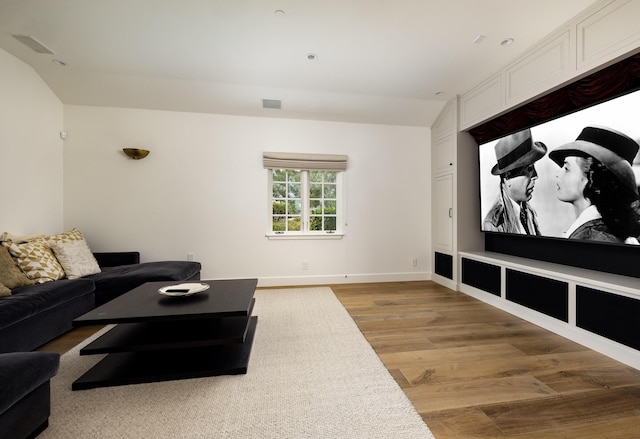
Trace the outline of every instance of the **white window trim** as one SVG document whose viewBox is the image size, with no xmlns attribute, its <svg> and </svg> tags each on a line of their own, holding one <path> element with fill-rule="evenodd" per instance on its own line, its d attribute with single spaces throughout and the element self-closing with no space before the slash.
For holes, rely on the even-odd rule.
<svg viewBox="0 0 640 439">
<path fill-rule="evenodd" d="M 290 234 L 282 233 L 283 234 L 269 233 L 264 235 L 270 240 L 336 240 L 344 238 L 344 233 L 337 233 L 315 234 L 291 234 L 291 231 Z"/>
<path fill-rule="evenodd" d="M 337 230 L 332 233 L 324 231 L 320 232 L 315 231 L 305 232 L 286 232 L 278 233 L 271 230 L 272 224 L 271 214 L 272 208 L 272 169 L 267 169 L 267 177 L 268 181 L 267 188 L 267 223 L 265 236 L 270 240 L 333 240 L 342 239 L 345 235 L 344 230 L 347 225 L 346 218 L 345 200 L 346 194 L 346 179 L 345 172 L 337 172 L 336 178 L 338 187 L 341 191 L 341 195 L 337 200 L 337 209 L 340 214 L 337 219 Z M 302 218 L 305 230 L 309 221 L 309 211 L 303 206 L 304 211 Z M 308 181 L 305 181 L 302 188 L 303 193 L 308 194 Z"/>
</svg>

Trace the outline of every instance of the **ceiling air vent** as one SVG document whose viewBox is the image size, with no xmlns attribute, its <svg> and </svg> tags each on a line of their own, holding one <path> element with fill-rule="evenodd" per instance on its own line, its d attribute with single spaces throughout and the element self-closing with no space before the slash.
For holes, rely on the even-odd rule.
<svg viewBox="0 0 640 439">
<path fill-rule="evenodd" d="M 281 100 L 265 99 L 263 99 L 262 102 L 263 108 L 276 109 L 281 109 L 281 104 L 282 104 Z"/>
<path fill-rule="evenodd" d="M 35 39 L 34 37 L 25 35 L 20 35 L 12 34 L 12 36 L 22 43 L 29 47 L 33 50 L 38 53 L 45 54 L 54 54 L 54 52 Z"/>
</svg>

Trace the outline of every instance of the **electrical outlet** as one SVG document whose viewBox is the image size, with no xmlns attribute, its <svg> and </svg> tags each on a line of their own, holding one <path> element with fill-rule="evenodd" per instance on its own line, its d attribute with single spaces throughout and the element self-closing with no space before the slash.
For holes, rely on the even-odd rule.
<svg viewBox="0 0 640 439">
<path fill-rule="evenodd" d="M 188 254 L 187 252 L 187 261 L 194 261 L 194 257 L 195 257 L 194 253 L 189 252 Z"/>
<path fill-rule="evenodd" d="M 417 267 L 418 265 L 418 260 L 417 258 L 413 258 L 411 261 L 411 265 L 414 267 Z"/>
<path fill-rule="evenodd" d="M 308 270 L 309 268 L 309 263 L 307 261 L 303 261 L 302 265 L 302 269 L 304 270 Z"/>
</svg>

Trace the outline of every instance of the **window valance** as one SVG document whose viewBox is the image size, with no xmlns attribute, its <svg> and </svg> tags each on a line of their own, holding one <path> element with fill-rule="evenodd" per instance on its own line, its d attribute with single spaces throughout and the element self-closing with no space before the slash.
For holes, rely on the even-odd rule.
<svg viewBox="0 0 640 439">
<path fill-rule="evenodd" d="M 287 169 L 310 170 L 345 171 L 347 168 L 347 162 L 348 158 L 346 155 L 324 154 L 294 153 L 274 152 L 263 152 L 263 167 L 269 169 Z"/>
</svg>

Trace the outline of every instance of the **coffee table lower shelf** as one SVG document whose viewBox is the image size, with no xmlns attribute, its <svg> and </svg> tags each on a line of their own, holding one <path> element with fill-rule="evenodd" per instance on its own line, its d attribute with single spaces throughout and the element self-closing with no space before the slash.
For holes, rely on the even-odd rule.
<svg viewBox="0 0 640 439">
<path fill-rule="evenodd" d="M 212 376 L 242 374 L 246 373 L 257 324 L 257 315 L 249 318 L 248 328 L 244 342 L 202 347 L 191 347 L 180 349 L 170 349 L 143 351 L 110 353 L 72 384 L 72 390 L 82 390 L 103 387 L 145 383 Z"/>
</svg>

